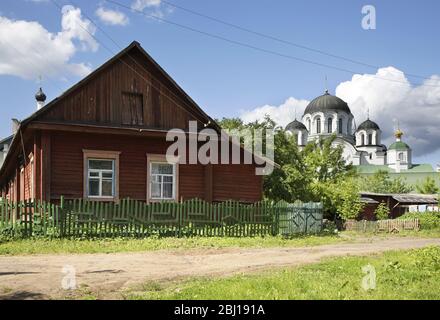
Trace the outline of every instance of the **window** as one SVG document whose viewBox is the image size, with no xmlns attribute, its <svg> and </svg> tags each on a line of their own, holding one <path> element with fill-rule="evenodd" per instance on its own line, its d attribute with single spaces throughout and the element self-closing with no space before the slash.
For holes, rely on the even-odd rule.
<svg viewBox="0 0 440 320">
<path fill-rule="evenodd" d="M 311 121 L 309 118 L 307 121 L 308 125 L 308 130 L 310 134 L 311 132 Z"/>
<path fill-rule="evenodd" d="M 84 197 L 91 199 L 118 200 L 119 194 L 119 190 L 118 186 L 119 180 L 119 152 L 105 151 L 99 151 L 83 150 L 84 154 Z"/>
<path fill-rule="evenodd" d="M 150 165 L 151 179 L 150 198 L 156 200 L 170 200 L 174 199 L 174 164 L 152 162 Z"/>
<path fill-rule="evenodd" d="M 121 114 L 122 124 L 127 125 L 143 125 L 143 95 L 135 93 L 128 93 L 124 92 L 122 95 L 122 109 L 121 107 L 122 116 Z"/>
<path fill-rule="evenodd" d="M 321 120 L 322 119 L 318 118 L 316 120 L 316 131 L 319 135 L 321 132 Z"/>
<path fill-rule="evenodd" d="M 373 139 L 372 134 L 369 134 L 368 137 L 368 143 L 369 145 L 373 145 Z"/>
<path fill-rule="evenodd" d="M 361 134 L 361 144 L 362 146 L 365 145 L 365 138 L 364 134 Z"/>
<path fill-rule="evenodd" d="M 92 159 L 88 159 L 88 186 L 87 193 L 89 197 L 114 197 L 114 160 Z"/>
<path fill-rule="evenodd" d="M 332 133 L 333 131 L 333 120 L 332 118 L 328 118 L 328 133 Z"/>
<path fill-rule="evenodd" d="M 338 130 L 339 134 L 343 134 L 343 122 L 342 118 L 339 119 Z"/>
<path fill-rule="evenodd" d="M 148 169 L 148 201 L 177 201 L 178 197 L 178 163 L 168 163 L 165 155 L 147 155 Z"/>
<path fill-rule="evenodd" d="M 399 162 L 400 161 L 404 161 L 405 159 L 403 151 L 402 153 L 401 151 L 398 155 Z"/>
</svg>

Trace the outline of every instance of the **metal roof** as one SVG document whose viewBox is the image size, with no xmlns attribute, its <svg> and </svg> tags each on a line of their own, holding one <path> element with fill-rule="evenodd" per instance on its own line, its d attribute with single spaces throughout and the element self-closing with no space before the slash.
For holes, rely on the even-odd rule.
<svg viewBox="0 0 440 320">
<path fill-rule="evenodd" d="M 361 124 L 360 124 L 357 130 L 357 131 L 364 130 L 370 130 L 368 129 L 376 130 L 380 130 L 380 129 L 377 123 L 374 122 L 369 119 L 368 119 Z"/>
<path fill-rule="evenodd" d="M 287 131 L 302 130 L 307 130 L 306 126 L 301 122 L 295 119 L 295 120 L 287 125 L 286 128 Z"/>
<path fill-rule="evenodd" d="M 395 200 L 401 204 L 438 204 L 438 195 L 411 194 L 395 194 L 377 193 L 365 192 L 361 192 L 361 197 L 369 198 L 380 197 L 387 197 L 391 198 Z"/>
<path fill-rule="evenodd" d="M 325 94 L 312 100 L 306 108 L 304 114 L 309 114 L 326 111 L 328 110 L 341 111 L 351 114 L 351 111 L 346 102 L 339 98 L 335 96 L 331 95 L 326 90 Z"/>
</svg>

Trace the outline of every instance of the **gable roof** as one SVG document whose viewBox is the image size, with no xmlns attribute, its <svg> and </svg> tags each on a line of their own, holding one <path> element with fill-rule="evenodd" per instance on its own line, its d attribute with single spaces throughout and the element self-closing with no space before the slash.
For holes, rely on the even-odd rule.
<svg viewBox="0 0 440 320">
<path fill-rule="evenodd" d="M 148 60 L 159 72 L 183 97 L 186 100 L 183 107 L 191 114 L 201 122 L 205 123 L 205 127 L 210 126 L 218 132 L 220 132 L 221 128 L 214 119 L 207 115 L 195 101 L 183 90 L 161 66 L 143 49 L 139 42 L 133 41 L 131 44 L 103 64 L 77 83 L 64 92 L 58 97 L 54 99 L 38 110 L 20 122 L 17 130 L 17 134 L 14 136 L 10 145 L 10 151 L 4 161 L 0 169 L 0 178 L 1 180 L 5 170 L 6 164 L 12 156 L 13 152 L 11 152 L 20 142 L 23 132 L 27 125 L 33 121 L 37 121 L 45 114 L 57 105 L 61 101 L 67 97 L 76 90 L 86 85 L 95 78 L 102 72 L 110 67 L 127 55 L 133 50 L 138 50 L 144 58 Z M 273 162 L 268 159 L 264 159 L 271 163 Z M 183 100 L 180 96 L 179 100 Z"/>
<path fill-rule="evenodd" d="M 171 77 L 141 46 L 139 42 L 133 41 L 131 44 L 107 61 L 84 78 L 68 89 L 60 95 L 32 114 L 20 122 L 17 130 L 17 134 L 12 138 L 10 145 L 10 150 L 14 149 L 19 142 L 20 139 L 16 137 L 23 135 L 23 131 L 30 122 L 38 120 L 41 117 L 54 107 L 59 102 L 64 99 L 77 89 L 86 85 L 103 71 L 107 69 L 127 55 L 133 50 L 139 50 L 143 57 L 153 64 L 164 78 L 172 84 L 175 88 L 187 101 L 187 105 L 191 107 L 191 109 L 184 107 L 188 112 L 193 114 L 196 118 L 204 120 L 205 126 L 210 125 L 220 133 L 221 128 L 214 119 L 207 115 L 200 107 Z M 11 156 L 12 152 L 9 152 L 2 165 L 0 168 L 0 178 L 4 174 L 5 166 Z"/>
<path fill-rule="evenodd" d="M 216 121 L 206 114 L 194 100 L 183 90 L 161 66 L 143 49 L 139 42 L 133 41 L 130 45 L 121 51 L 77 83 L 47 104 L 42 108 L 31 115 L 27 118 L 21 121 L 21 127 L 26 126 L 31 121 L 36 120 L 41 116 L 46 113 L 57 103 L 64 98 L 77 89 L 87 84 L 99 74 L 121 59 L 124 56 L 129 54 L 129 52 L 135 49 L 139 50 L 144 57 L 158 69 L 162 76 L 172 84 L 178 92 L 182 94 L 185 99 L 188 100 L 188 104 L 195 110 L 189 110 L 185 108 L 188 112 L 194 111 L 206 121 L 206 124 L 210 123 L 215 129 L 219 130 L 220 128 Z"/>
</svg>

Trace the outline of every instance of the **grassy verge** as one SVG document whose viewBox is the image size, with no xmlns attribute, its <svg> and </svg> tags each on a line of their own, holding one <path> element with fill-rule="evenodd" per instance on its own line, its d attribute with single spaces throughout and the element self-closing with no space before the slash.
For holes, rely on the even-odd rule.
<svg viewBox="0 0 440 320">
<path fill-rule="evenodd" d="M 144 284 L 140 291 L 125 292 L 124 297 L 128 299 L 179 299 L 188 300 L 211 299 L 239 300 L 280 299 L 403 299 L 440 299 L 440 247 L 430 247 L 423 249 L 408 251 L 389 252 L 382 255 L 366 257 L 351 257 L 330 259 L 318 264 L 303 267 L 269 271 L 255 275 L 240 275 L 226 278 L 214 279 L 210 278 L 194 279 L 178 283 L 167 283 L 151 282 Z M 376 273 L 376 288 L 367 291 L 362 288 L 361 283 L 366 274 L 361 269 L 368 265 L 373 266 Z"/>
<path fill-rule="evenodd" d="M 129 239 L 125 238 L 109 239 L 33 239 L 6 241 L 0 242 L 0 255 L 19 255 L 42 254 L 59 254 L 68 253 L 72 254 L 91 253 L 141 252 L 141 251 L 197 249 L 246 248 L 286 247 L 313 246 L 327 244 L 346 242 L 351 240 L 346 237 L 342 237 L 338 235 L 323 235 L 319 236 L 302 236 L 289 239 L 285 239 L 281 237 L 239 238 L 163 238 Z"/>
</svg>

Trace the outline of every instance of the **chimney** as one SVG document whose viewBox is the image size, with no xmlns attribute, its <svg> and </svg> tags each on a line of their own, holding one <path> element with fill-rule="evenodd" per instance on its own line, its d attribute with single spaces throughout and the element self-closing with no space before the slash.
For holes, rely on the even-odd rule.
<svg viewBox="0 0 440 320">
<path fill-rule="evenodd" d="M 15 135 L 17 131 L 20 124 L 20 121 L 14 118 L 13 120 L 12 118 L 12 134 Z"/>
<path fill-rule="evenodd" d="M 45 104 L 46 96 L 42 90 L 41 86 L 39 90 L 36 94 L 35 97 L 35 98 L 37 102 L 37 110 L 40 110 Z"/>
</svg>

